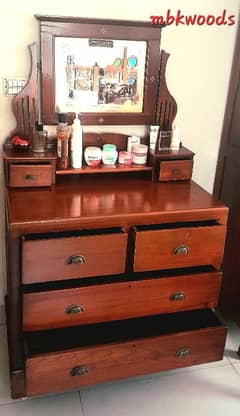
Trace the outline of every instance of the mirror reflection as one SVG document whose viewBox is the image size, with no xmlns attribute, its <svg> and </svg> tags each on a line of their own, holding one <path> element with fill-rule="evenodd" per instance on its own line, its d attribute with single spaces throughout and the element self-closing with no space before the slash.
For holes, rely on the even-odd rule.
<svg viewBox="0 0 240 416">
<path fill-rule="evenodd" d="M 146 41 L 113 40 L 105 39 L 73 38 L 67 37 L 55 37 L 55 98 L 56 112 L 113 112 L 126 112 L 141 113 L 143 109 L 144 85 L 145 66 L 147 45 Z"/>
</svg>

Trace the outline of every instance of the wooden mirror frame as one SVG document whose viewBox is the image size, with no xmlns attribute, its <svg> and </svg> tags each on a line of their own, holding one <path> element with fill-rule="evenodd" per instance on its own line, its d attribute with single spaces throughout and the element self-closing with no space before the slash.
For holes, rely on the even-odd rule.
<svg viewBox="0 0 240 416">
<path fill-rule="evenodd" d="M 40 22 L 41 77 L 41 98 L 42 120 L 45 125 L 52 125 L 57 123 L 57 117 L 55 107 L 55 70 L 54 53 L 55 37 L 72 37 L 102 39 L 127 40 L 139 40 L 147 42 L 147 47 L 145 71 L 144 84 L 143 111 L 139 113 L 129 112 L 123 113 L 114 112 L 82 113 L 82 123 L 85 125 L 150 125 L 155 121 L 156 107 L 157 106 L 160 59 L 160 48 L 161 26 L 145 22 L 112 20 L 90 19 L 70 17 L 56 17 L 52 16 L 34 15 Z M 69 121 L 73 120 L 73 113 L 69 113 Z"/>
</svg>

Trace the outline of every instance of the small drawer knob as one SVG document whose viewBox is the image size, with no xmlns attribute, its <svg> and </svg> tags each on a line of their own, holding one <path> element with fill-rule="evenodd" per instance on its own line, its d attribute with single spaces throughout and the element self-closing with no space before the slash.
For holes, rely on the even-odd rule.
<svg viewBox="0 0 240 416">
<path fill-rule="evenodd" d="M 187 246 L 181 245 L 182 246 L 178 246 L 173 249 L 173 254 L 177 255 L 184 254 L 188 254 L 189 252 L 189 248 Z"/>
<path fill-rule="evenodd" d="M 28 180 L 33 181 L 37 179 L 37 176 L 35 175 L 30 174 L 26 174 L 25 176 L 25 180 Z"/>
<path fill-rule="evenodd" d="M 169 297 L 170 301 L 181 301 L 185 300 L 185 294 L 182 292 L 175 292 L 177 293 L 173 293 L 170 297 L 170 299 Z"/>
<path fill-rule="evenodd" d="M 176 358 L 183 358 L 191 355 L 191 349 L 187 347 L 183 347 L 185 348 L 182 348 L 176 351 Z"/>
<path fill-rule="evenodd" d="M 70 315 L 74 314 L 81 313 L 85 312 L 85 308 L 81 305 L 73 305 L 75 304 L 71 305 L 66 309 L 66 313 Z"/>
<path fill-rule="evenodd" d="M 173 176 L 177 176 L 181 174 L 181 169 L 177 168 L 173 169 L 172 170 L 172 174 Z"/>
<path fill-rule="evenodd" d="M 66 262 L 68 264 L 82 264 L 86 263 L 87 260 L 86 259 L 83 255 L 73 255 L 69 257 Z"/>
<path fill-rule="evenodd" d="M 88 374 L 89 370 L 88 371 L 88 367 L 84 366 L 77 366 L 73 368 L 72 369 L 70 373 L 70 375 L 74 377 L 77 376 L 81 376 L 87 374 Z"/>
</svg>

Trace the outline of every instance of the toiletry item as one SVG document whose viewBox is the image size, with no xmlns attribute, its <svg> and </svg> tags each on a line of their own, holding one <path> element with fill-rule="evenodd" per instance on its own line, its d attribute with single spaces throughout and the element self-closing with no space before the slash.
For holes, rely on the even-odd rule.
<svg viewBox="0 0 240 416">
<path fill-rule="evenodd" d="M 79 118 L 77 113 L 76 112 L 71 129 L 71 166 L 74 168 L 82 168 L 82 129 L 81 122 Z"/>
<path fill-rule="evenodd" d="M 171 142 L 172 131 L 170 130 L 163 130 L 159 129 L 156 146 L 156 151 L 166 150 L 170 150 Z"/>
<path fill-rule="evenodd" d="M 42 153 L 47 151 L 47 140 L 48 134 L 47 130 L 44 130 L 43 128 L 43 124 L 36 122 L 35 125 L 35 130 L 33 131 L 32 144 L 32 151 L 37 153 L 41 152 Z"/>
<path fill-rule="evenodd" d="M 127 166 L 131 165 L 133 161 L 133 158 L 132 153 L 124 151 L 120 151 L 119 153 L 119 157 L 118 160 L 119 164 L 121 164 Z"/>
<path fill-rule="evenodd" d="M 133 163 L 135 164 L 139 164 L 143 165 L 146 164 L 147 158 L 148 146 L 143 144 L 137 144 L 139 145 L 134 145 L 132 149 L 133 159 Z"/>
<path fill-rule="evenodd" d="M 127 151 L 130 152 L 132 152 L 132 149 L 133 145 L 138 144 L 140 144 L 140 137 L 138 136 L 132 136 L 128 137 L 127 147 Z"/>
<path fill-rule="evenodd" d="M 84 157 L 85 161 L 88 166 L 95 167 L 99 165 L 101 161 L 102 155 L 102 151 L 100 147 L 91 146 L 87 146 L 84 152 Z"/>
<path fill-rule="evenodd" d="M 174 124 L 172 128 L 172 132 L 171 147 L 172 150 L 178 150 L 180 148 L 181 142 L 180 134 L 180 130 L 178 126 Z"/>
<path fill-rule="evenodd" d="M 155 152 L 157 140 L 158 134 L 160 127 L 159 125 L 151 125 L 150 128 L 150 138 L 149 149 L 151 153 L 153 153 Z"/>
<path fill-rule="evenodd" d="M 69 143 L 69 139 L 71 130 L 69 126 L 67 124 L 67 114 L 65 113 L 59 113 L 58 116 L 58 124 L 56 128 L 57 136 L 57 154 L 58 158 L 57 163 L 58 169 L 67 169 L 69 165 L 69 148 L 68 150 Z"/>
<path fill-rule="evenodd" d="M 108 165 L 114 165 L 116 162 L 118 155 L 118 153 L 114 144 L 105 144 L 104 146 L 103 144 L 102 156 L 102 160 L 103 164 Z"/>
</svg>

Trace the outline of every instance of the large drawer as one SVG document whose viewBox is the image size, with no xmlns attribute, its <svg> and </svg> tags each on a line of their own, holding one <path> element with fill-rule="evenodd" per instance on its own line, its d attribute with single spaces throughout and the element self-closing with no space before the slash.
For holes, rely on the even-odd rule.
<svg viewBox="0 0 240 416">
<path fill-rule="evenodd" d="M 217 303 L 221 280 L 221 273 L 216 272 L 191 275 L 187 275 L 163 278 L 163 277 L 113 283 L 72 288 L 63 290 L 50 290 L 34 293 L 25 293 L 23 299 L 23 325 L 25 331 L 30 331 L 77 325 L 125 319 L 141 316 L 154 315 L 160 313 L 168 313 L 186 310 L 215 307 Z"/>
<path fill-rule="evenodd" d="M 219 270 L 221 266 L 226 232 L 226 226 L 220 225 L 205 225 L 209 222 L 197 224 L 193 226 L 184 223 L 181 227 L 181 224 L 169 224 L 165 226 L 141 227 L 135 229 L 135 236 L 134 271 L 141 271 L 167 269 L 182 267 L 187 267 L 201 265 L 211 265 Z"/>
<path fill-rule="evenodd" d="M 46 238 L 32 239 L 28 236 L 22 241 L 22 279 L 23 283 L 32 283 L 61 280 L 72 278 L 79 278 L 93 276 L 115 274 L 123 273 L 125 269 L 127 238 L 127 234 L 119 230 L 115 232 L 104 230 L 98 234 L 86 234 L 64 237 L 60 237 L 57 233 L 56 238 Z"/>
<path fill-rule="evenodd" d="M 43 333 L 31 333 L 27 335 L 26 344 L 28 348 L 26 362 L 26 386 L 27 396 L 35 395 L 75 388 L 86 385 L 117 379 L 193 365 L 222 359 L 226 335 L 226 331 L 210 310 L 201 310 L 153 317 L 130 320 L 98 325 L 92 325 L 73 329 L 69 328 L 64 330 L 47 331 Z M 74 343 L 71 349 L 67 348 L 71 339 Z"/>
</svg>

